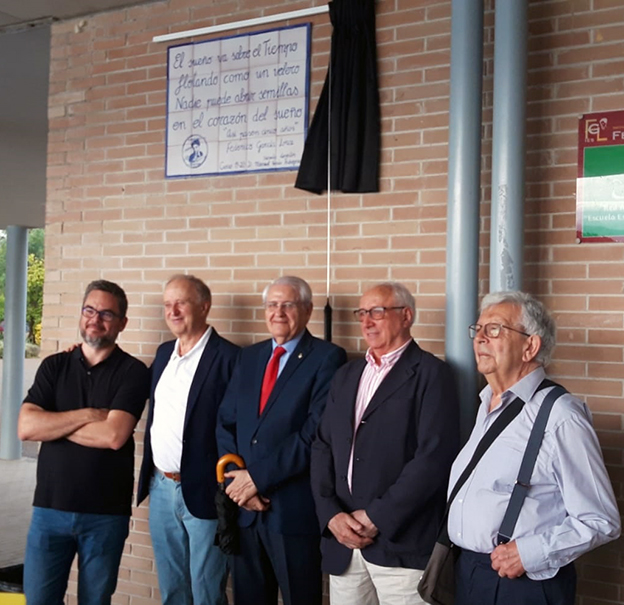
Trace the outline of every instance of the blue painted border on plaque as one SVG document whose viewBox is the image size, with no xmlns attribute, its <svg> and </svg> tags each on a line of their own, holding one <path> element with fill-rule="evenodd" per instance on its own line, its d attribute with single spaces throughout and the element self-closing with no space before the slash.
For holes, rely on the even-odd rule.
<svg viewBox="0 0 624 605">
<path fill-rule="evenodd" d="M 202 176 L 225 176 L 253 173 L 285 172 L 298 170 L 298 167 L 274 168 L 238 171 L 197 173 L 184 175 L 168 175 L 167 171 L 169 147 L 168 141 L 169 123 L 169 75 L 170 51 L 175 48 L 201 44 L 247 36 L 259 35 L 279 31 L 298 28 L 306 28 L 306 39 L 307 43 L 306 56 L 305 100 L 304 105 L 305 109 L 304 130 L 304 144 L 307 137 L 308 126 L 309 122 L 310 84 L 311 42 L 311 33 L 312 23 L 306 23 L 238 34 L 205 40 L 199 42 L 175 44 L 167 47 L 166 127 L 165 134 L 165 179 L 174 179 L 192 178 Z"/>
</svg>

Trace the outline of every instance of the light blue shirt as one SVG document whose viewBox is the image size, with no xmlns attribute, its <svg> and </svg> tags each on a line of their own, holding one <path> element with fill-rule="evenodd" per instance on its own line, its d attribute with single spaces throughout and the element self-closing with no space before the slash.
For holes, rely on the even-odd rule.
<svg viewBox="0 0 624 605">
<path fill-rule="evenodd" d="M 531 480 L 531 484 L 512 537 L 516 541 L 522 563 L 529 578 L 539 581 L 553 577 L 559 569 L 587 551 L 620 536 L 620 518 L 614 494 L 604 463 L 598 440 L 591 423 L 591 415 L 585 404 L 567 393 L 557 400 L 552 410 Z M 481 553 L 491 553 L 496 546 L 496 540 L 535 418 L 549 388 L 535 392 L 545 375 L 543 368 L 538 368 L 503 393 L 500 406 L 488 413 L 493 390 L 488 386 L 480 393 L 481 403 L 473 432 L 452 466 L 449 493 L 471 458 L 479 441 L 501 412 L 518 396 L 526 402 L 521 412 L 494 441 L 457 495 L 450 508 L 448 524 L 450 540 L 462 548 Z"/>
<path fill-rule="evenodd" d="M 281 345 L 278 345 L 274 339 L 272 339 L 272 353 L 277 346 L 282 346 L 286 351 L 281 357 L 279 361 L 278 376 L 279 377 L 288 360 L 297 347 L 305 331 L 303 331 L 292 339 Z"/>
</svg>

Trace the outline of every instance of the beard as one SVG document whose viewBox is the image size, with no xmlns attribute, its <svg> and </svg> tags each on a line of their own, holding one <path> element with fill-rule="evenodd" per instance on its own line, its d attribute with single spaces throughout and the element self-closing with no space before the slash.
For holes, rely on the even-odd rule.
<svg viewBox="0 0 624 605">
<path fill-rule="evenodd" d="M 115 344 L 115 339 L 116 340 L 114 336 L 110 335 L 92 336 L 88 335 L 85 329 L 81 329 L 80 334 L 84 342 L 95 349 L 100 349 L 107 348 Z"/>
</svg>

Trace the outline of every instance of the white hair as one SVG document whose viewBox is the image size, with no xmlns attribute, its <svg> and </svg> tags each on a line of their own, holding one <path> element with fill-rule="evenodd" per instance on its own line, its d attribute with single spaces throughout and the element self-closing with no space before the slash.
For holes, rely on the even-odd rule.
<svg viewBox="0 0 624 605">
<path fill-rule="evenodd" d="M 394 302 L 397 306 L 402 306 L 411 309 L 412 315 L 410 326 L 415 322 L 415 299 L 406 286 L 399 282 L 384 282 L 376 285 L 369 289 L 370 290 L 379 288 L 381 289 L 390 290 L 392 294 Z"/>
<path fill-rule="evenodd" d="M 309 309 L 312 305 L 312 292 L 308 283 L 304 280 L 295 276 L 282 276 L 277 278 L 265 287 L 262 294 L 263 303 L 266 303 L 269 290 L 272 286 L 283 285 L 291 287 L 297 294 L 299 303 Z"/>
<path fill-rule="evenodd" d="M 538 335 L 541 339 L 541 347 L 534 361 L 545 367 L 550 363 L 556 341 L 556 323 L 544 305 L 528 293 L 517 291 L 502 291 L 488 294 L 484 297 L 481 303 L 481 312 L 493 306 L 501 304 L 511 304 L 520 308 L 520 322 L 524 331 L 531 335 Z"/>
</svg>

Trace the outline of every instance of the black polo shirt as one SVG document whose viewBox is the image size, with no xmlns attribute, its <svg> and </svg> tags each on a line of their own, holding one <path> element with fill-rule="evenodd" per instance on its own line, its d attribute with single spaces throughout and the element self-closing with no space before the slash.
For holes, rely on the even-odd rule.
<svg viewBox="0 0 624 605">
<path fill-rule="evenodd" d="M 72 512 L 129 515 L 131 511 L 134 462 L 134 441 L 132 435 L 119 450 L 85 447 L 63 438 L 42 443 L 38 461 L 34 506 Z M 23 402 L 34 403 L 47 411 L 60 412 L 89 407 L 125 411 L 140 419 L 149 391 L 149 371 L 143 363 L 116 347 L 109 357 L 97 365 L 89 367 L 79 347 L 70 352 L 64 352 L 47 357 L 38 369 L 35 380 Z"/>
</svg>

